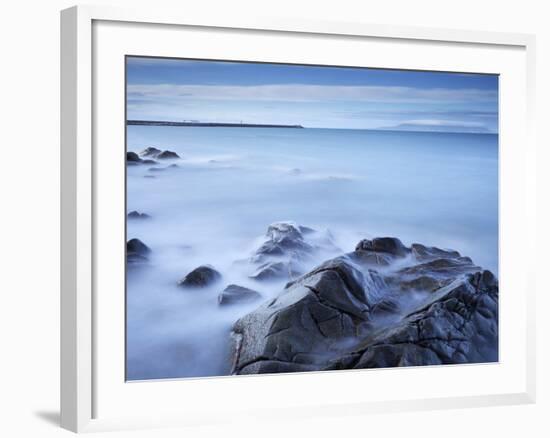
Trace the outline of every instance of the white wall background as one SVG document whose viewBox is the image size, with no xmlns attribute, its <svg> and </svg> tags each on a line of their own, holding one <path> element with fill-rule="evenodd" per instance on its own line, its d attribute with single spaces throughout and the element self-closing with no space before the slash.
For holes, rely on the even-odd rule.
<svg viewBox="0 0 550 438">
<path fill-rule="evenodd" d="M 0 437 L 36 437 L 69 436 L 69 432 L 58 429 L 59 377 L 59 95 L 59 10 L 74 5 L 70 0 L 28 0 L 3 4 L 0 20 L 0 143 L 1 147 L 0 192 Z M 549 122 L 550 40 L 549 14 L 544 1 L 530 0 L 507 2 L 496 0 L 433 0 L 337 1 L 281 0 L 266 2 L 247 0 L 206 0 L 195 2 L 180 0 L 130 1 L 95 1 L 100 4 L 191 8 L 230 17 L 236 14 L 260 15 L 382 23 L 533 33 L 537 34 L 537 90 L 539 234 L 538 254 L 526 254 L 539 269 L 538 322 L 538 401 L 536 405 L 354 417 L 339 419 L 320 419 L 263 426 L 248 424 L 214 428 L 113 433 L 105 436 L 208 436 L 217 437 L 344 436 L 348 434 L 363 436 L 438 436 L 453 437 L 550 436 L 549 344 L 547 335 L 550 331 L 550 292 L 542 277 L 548 270 L 548 228 L 549 138 L 547 126 Z"/>
</svg>

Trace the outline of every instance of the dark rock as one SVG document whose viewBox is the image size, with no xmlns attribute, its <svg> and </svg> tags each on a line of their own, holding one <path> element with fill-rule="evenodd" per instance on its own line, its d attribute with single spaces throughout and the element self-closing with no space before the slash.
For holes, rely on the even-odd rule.
<svg viewBox="0 0 550 438">
<path fill-rule="evenodd" d="M 300 230 L 298 226 L 292 222 L 279 222 L 269 225 L 266 233 L 267 237 L 272 241 L 277 242 L 285 240 L 291 241 L 300 240 L 302 239 L 302 235 Z"/>
<path fill-rule="evenodd" d="M 126 158 L 127 162 L 135 163 L 139 163 L 142 161 L 140 157 L 139 157 L 137 153 L 129 151 L 129 152 L 126 153 Z"/>
<path fill-rule="evenodd" d="M 136 238 L 133 238 L 127 242 L 127 246 L 126 247 L 127 253 L 131 253 L 138 254 L 144 256 L 145 256 L 151 253 L 151 249 L 145 244 L 140 240 Z"/>
<path fill-rule="evenodd" d="M 402 290 L 409 290 L 432 291 L 436 290 L 445 285 L 446 282 L 444 280 L 440 280 L 431 276 L 422 275 L 411 280 L 400 281 L 399 285 Z"/>
<path fill-rule="evenodd" d="M 293 222 L 277 222 L 270 225 L 267 230 L 264 243 L 254 252 L 250 259 L 241 263 L 251 264 L 254 269 L 250 274 L 251 278 L 262 281 L 269 280 L 289 281 L 297 278 L 313 266 L 319 259 L 319 255 L 335 254 L 340 251 L 333 242 L 333 238 L 328 230 L 321 232 L 309 227 L 298 225 Z"/>
<path fill-rule="evenodd" d="M 395 315 L 399 310 L 398 298 L 388 298 L 380 301 L 375 304 L 372 309 L 372 316 L 385 315 Z"/>
<path fill-rule="evenodd" d="M 282 260 L 287 261 L 293 260 L 295 264 L 299 261 L 305 261 L 310 260 L 312 256 L 320 251 L 331 252 L 339 251 L 333 242 L 332 237 L 328 231 L 324 234 L 311 228 L 300 226 L 292 222 L 277 222 L 270 225 L 266 233 L 266 241 L 257 249 L 252 258 L 251 262 L 263 264 L 269 261 L 278 261 Z"/>
<path fill-rule="evenodd" d="M 259 300 L 262 296 L 259 292 L 240 286 L 232 284 L 228 286 L 222 291 L 218 297 L 218 301 L 220 305 L 227 305 L 244 303 L 248 303 Z"/>
<path fill-rule="evenodd" d="M 148 262 L 148 256 L 151 252 L 151 249 L 140 240 L 136 238 L 127 241 L 126 248 L 126 259 L 128 265 L 132 265 L 143 264 Z"/>
<path fill-rule="evenodd" d="M 286 254 L 290 252 L 307 253 L 312 250 L 312 246 L 305 242 L 301 234 L 297 228 L 290 228 L 284 229 L 284 231 L 272 229 L 268 231 L 267 235 L 269 240 L 266 242 L 258 249 L 257 254 L 270 255 L 278 255 L 278 256 Z"/>
<path fill-rule="evenodd" d="M 395 258 L 388 254 L 379 253 L 368 251 L 359 250 L 348 255 L 351 261 L 358 263 L 361 265 L 376 267 L 388 266 L 394 262 Z"/>
<path fill-rule="evenodd" d="M 172 151 L 166 150 L 156 155 L 157 160 L 158 159 L 178 159 L 181 157 L 176 153 Z"/>
<path fill-rule="evenodd" d="M 420 261 L 425 261 L 437 258 L 459 258 L 461 254 L 457 251 L 449 250 L 445 250 L 434 247 L 427 247 L 417 243 L 411 245 L 412 254 Z"/>
<path fill-rule="evenodd" d="M 385 330 L 374 337 L 365 348 L 359 350 L 360 356 L 353 368 L 362 368 L 467 363 L 492 362 L 498 360 L 498 285 L 493 275 L 488 271 L 481 271 L 467 276 L 442 289 L 441 296 L 409 315 L 395 326 Z"/>
<path fill-rule="evenodd" d="M 360 368 L 487 362 L 498 360 L 498 282 L 493 274 L 474 265 L 470 259 L 452 251 L 418 245 L 408 249 L 395 237 L 360 241 L 356 251 L 327 261 L 287 285 L 278 296 L 237 321 L 232 329 L 232 373 L 241 374 Z M 272 231 L 271 241 L 278 242 L 287 238 L 298 241 L 304 232 L 295 227 L 278 227 Z"/>
<path fill-rule="evenodd" d="M 385 253 L 396 256 L 402 257 L 410 254 L 411 250 L 403 245 L 403 244 L 399 239 L 390 237 L 383 237 L 377 238 L 371 240 L 365 239 L 358 243 L 355 249 L 357 251 L 369 251 L 381 253 Z"/>
<path fill-rule="evenodd" d="M 141 156 L 146 157 L 150 157 L 154 158 L 155 157 L 162 152 L 161 150 L 154 147 L 147 147 L 147 148 L 143 150 L 138 154 Z"/>
<path fill-rule="evenodd" d="M 203 265 L 196 268 L 185 276 L 183 279 L 178 282 L 178 286 L 182 287 L 193 288 L 200 288 L 212 285 L 221 280 L 222 277 L 220 273 L 211 266 L 209 265 Z"/>
<path fill-rule="evenodd" d="M 453 278 L 460 274 L 471 273 L 478 271 L 480 267 L 476 266 L 470 262 L 455 258 L 440 258 L 405 268 L 402 269 L 398 272 L 404 276 L 435 276 L 442 279 L 449 278 Z"/>
<path fill-rule="evenodd" d="M 285 263 L 281 262 L 272 262 L 270 263 L 266 263 L 260 266 L 257 271 L 252 274 L 250 278 L 258 280 L 268 280 L 284 278 L 288 277 L 288 269 Z"/>
<path fill-rule="evenodd" d="M 151 165 L 158 164 L 158 162 L 154 160 L 148 159 L 142 159 L 141 162 L 143 164 L 147 164 Z"/>
<path fill-rule="evenodd" d="M 150 219 L 151 217 L 151 216 L 145 213 L 141 213 L 137 211 L 132 211 L 128 213 L 127 217 L 130 219 Z"/>
<path fill-rule="evenodd" d="M 335 263 L 325 265 L 305 276 L 284 291 L 274 300 L 261 306 L 256 310 L 237 321 L 233 329 L 233 339 L 237 353 L 234 359 L 233 372 L 239 374 L 271 372 L 273 362 L 283 365 L 279 372 L 298 371 L 304 369 L 318 369 L 329 360 L 338 357 L 341 343 L 345 343 L 347 338 L 360 331 L 362 326 L 367 326 L 369 306 L 362 285 L 370 284 L 362 274 L 350 265 Z M 300 362 L 297 361 L 296 353 L 300 353 Z"/>
</svg>

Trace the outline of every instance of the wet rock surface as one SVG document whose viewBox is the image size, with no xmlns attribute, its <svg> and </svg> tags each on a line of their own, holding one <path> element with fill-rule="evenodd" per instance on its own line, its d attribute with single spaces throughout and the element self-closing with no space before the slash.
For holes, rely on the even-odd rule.
<svg viewBox="0 0 550 438">
<path fill-rule="evenodd" d="M 178 286 L 185 288 L 201 288 L 209 286 L 214 284 L 221 280 L 222 276 L 215 268 L 209 265 L 203 265 L 196 268 L 190 272 L 182 279 L 178 282 Z"/>
<path fill-rule="evenodd" d="M 456 251 L 440 249 L 417 244 L 407 247 L 398 238 L 383 237 L 359 242 L 355 251 L 328 260 L 296 279 L 291 280 L 277 296 L 241 318 L 234 324 L 231 335 L 231 365 L 233 374 L 277 373 L 316 370 L 345 369 L 489 362 L 498 360 L 498 281 L 491 272 L 482 269 Z M 291 253 L 295 259 L 309 256 L 314 245 L 306 240 L 306 233 L 316 233 L 290 223 L 279 223 L 269 227 L 266 241 L 253 256 L 262 259 L 284 258 Z M 283 270 L 284 266 L 271 263 L 266 266 Z"/>
</svg>

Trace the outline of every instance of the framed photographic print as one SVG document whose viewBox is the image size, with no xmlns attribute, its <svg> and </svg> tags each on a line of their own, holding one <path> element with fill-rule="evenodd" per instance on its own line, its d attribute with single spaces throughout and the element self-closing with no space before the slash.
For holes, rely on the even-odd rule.
<svg viewBox="0 0 550 438">
<path fill-rule="evenodd" d="M 251 416 L 333 414 L 533 402 L 534 398 L 533 313 L 534 275 L 526 255 L 534 244 L 534 147 L 531 136 L 534 38 L 527 35 L 274 20 L 228 23 L 207 17 L 77 6 L 62 12 L 62 426 L 75 431 L 220 422 Z"/>
</svg>

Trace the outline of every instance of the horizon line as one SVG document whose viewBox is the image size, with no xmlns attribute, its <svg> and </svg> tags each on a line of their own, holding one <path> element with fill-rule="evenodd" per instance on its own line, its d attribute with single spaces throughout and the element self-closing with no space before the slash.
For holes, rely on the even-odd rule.
<svg viewBox="0 0 550 438">
<path fill-rule="evenodd" d="M 450 134 L 463 134 L 486 135 L 499 135 L 498 131 L 492 132 L 458 131 L 449 131 L 422 129 L 396 129 L 391 127 L 387 128 L 383 127 L 375 128 L 355 128 L 333 127 L 317 127 L 307 126 L 300 124 L 261 123 L 229 122 L 203 122 L 196 120 L 184 120 L 180 121 L 168 120 L 154 120 L 132 119 L 127 119 L 125 124 L 135 126 L 156 126 L 185 127 L 230 127 L 255 128 L 278 128 L 315 129 L 340 130 L 375 131 L 396 132 L 425 133 Z"/>
</svg>

